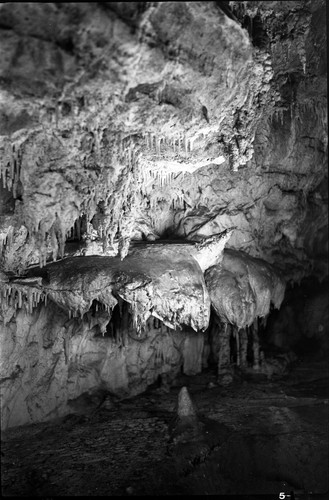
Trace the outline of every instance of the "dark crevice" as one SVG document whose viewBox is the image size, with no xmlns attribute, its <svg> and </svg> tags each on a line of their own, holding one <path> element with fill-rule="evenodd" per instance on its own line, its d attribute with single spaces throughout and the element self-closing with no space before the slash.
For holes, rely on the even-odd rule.
<svg viewBox="0 0 329 500">
<path fill-rule="evenodd" d="M 147 2 L 97 2 L 103 9 L 112 11 L 123 21 L 129 26 L 133 28 L 137 27 L 141 16 L 147 8 L 148 4 Z"/>
<path fill-rule="evenodd" d="M 74 45 L 72 37 L 68 37 L 63 40 L 60 40 L 56 42 L 56 45 L 64 51 L 71 55 L 75 54 L 74 53 Z"/>
<path fill-rule="evenodd" d="M 251 17 L 247 15 L 243 17 L 242 25 L 248 32 L 251 39 L 252 43 L 255 47 L 262 48 L 266 48 L 269 42 L 269 38 L 264 27 L 260 16 L 258 13 L 255 17 Z"/>
<path fill-rule="evenodd" d="M 219 7 L 221 11 L 225 14 L 231 19 L 237 22 L 239 22 L 235 15 L 233 13 L 229 4 L 231 3 L 228 1 L 216 1 L 215 3 L 217 7 Z"/>
</svg>

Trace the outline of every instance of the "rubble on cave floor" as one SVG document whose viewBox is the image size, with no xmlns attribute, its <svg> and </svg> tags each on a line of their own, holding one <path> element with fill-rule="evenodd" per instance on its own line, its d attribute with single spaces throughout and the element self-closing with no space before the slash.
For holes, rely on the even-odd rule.
<svg viewBox="0 0 329 500">
<path fill-rule="evenodd" d="M 91 413 L 87 400 L 85 413 L 82 405 L 79 412 L 51 422 L 16 427 L 2 433 L 2 493 L 6 496 L 68 496 L 210 494 L 265 494 L 281 492 L 300 494 L 309 492 L 322 493 L 328 490 L 328 445 L 327 440 L 328 394 L 328 367 L 326 363 L 309 360 L 299 363 L 287 377 L 275 381 L 238 379 L 229 387 L 217 386 L 215 370 L 209 369 L 196 376 L 180 375 L 169 390 L 156 383 L 143 394 L 126 400 L 113 401 L 110 395 Z M 179 391 L 186 386 L 202 426 L 203 438 L 176 444 L 170 443 L 170 427 L 175 419 Z"/>
</svg>

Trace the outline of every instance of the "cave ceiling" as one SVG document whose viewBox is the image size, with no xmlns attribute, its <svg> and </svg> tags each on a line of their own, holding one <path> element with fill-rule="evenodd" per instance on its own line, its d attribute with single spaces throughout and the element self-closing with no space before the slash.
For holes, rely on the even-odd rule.
<svg viewBox="0 0 329 500">
<path fill-rule="evenodd" d="M 328 248 L 326 16 L 325 0 L 303 1 L 189 2 L 1 3 L 0 10 L 0 230 L 1 272 L 7 275 L 23 275 L 29 266 L 45 264 L 64 257 L 97 255 L 125 259 L 134 241 L 172 240 L 197 242 L 234 227 L 226 246 L 276 265 L 294 282 L 313 272 L 322 279 L 327 273 L 326 261 Z"/>
</svg>

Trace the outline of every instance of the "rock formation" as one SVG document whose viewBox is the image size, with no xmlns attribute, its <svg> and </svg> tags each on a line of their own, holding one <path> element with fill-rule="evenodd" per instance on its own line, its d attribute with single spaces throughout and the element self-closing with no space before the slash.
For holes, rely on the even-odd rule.
<svg viewBox="0 0 329 500">
<path fill-rule="evenodd" d="M 235 364 L 248 365 L 246 345 L 251 334 L 254 368 L 259 369 L 259 324 L 283 299 L 284 290 L 311 276 L 321 281 L 327 280 L 328 229 L 327 144 L 326 1 L 301 0 L 294 2 L 174 2 L 4 3 L 0 5 L 0 268 L 1 393 L 4 425 L 15 425 L 66 413 L 66 402 L 103 384 L 111 392 L 127 395 L 142 391 L 162 373 L 197 373 L 207 361 L 202 351 L 217 342 L 220 369 L 232 366 L 230 336 L 236 338 Z"/>
</svg>

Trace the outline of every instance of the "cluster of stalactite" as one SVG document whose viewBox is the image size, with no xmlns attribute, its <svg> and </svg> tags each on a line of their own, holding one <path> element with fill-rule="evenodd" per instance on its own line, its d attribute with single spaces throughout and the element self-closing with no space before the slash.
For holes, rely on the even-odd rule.
<svg viewBox="0 0 329 500">
<path fill-rule="evenodd" d="M 30 286 L 25 286 L 21 285 L 16 287 L 14 284 L 6 283 L 2 285 L 0 293 L 1 298 L 1 302 L 2 312 L 9 308 L 14 309 L 14 314 L 15 316 L 18 309 L 22 309 L 29 314 L 32 314 L 34 309 L 37 307 L 40 302 L 44 302 L 47 306 L 47 292 L 43 291 L 36 287 Z"/>
<path fill-rule="evenodd" d="M 3 250 L 7 247 L 11 248 L 10 247 L 12 244 L 13 239 L 14 235 L 14 230 L 15 230 L 14 226 L 9 226 L 6 232 L 4 233 L 0 233 L 0 257 L 2 256 Z"/>
<path fill-rule="evenodd" d="M 86 227 L 85 218 L 81 217 L 78 217 L 74 223 L 74 224 L 66 234 L 66 241 L 69 240 L 80 241 L 82 236 L 82 232 L 86 232 Z"/>
<path fill-rule="evenodd" d="M 233 1 L 231 6 L 233 11 L 241 21 L 243 25 L 249 25 L 248 30 L 251 39 L 259 46 L 266 45 L 270 38 L 275 39 L 275 35 L 273 32 L 273 11 L 270 9 L 262 9 L 259 4 L 262 2 L 239 2 Z M 306 51 L 305 42 L 309 33 L 312 13 L 307 11 L 307 9 L 303 9 L 303 14 L 305 18 L 304 22 L 295 26 L 290 35 L 292 40 L 294 41 L 294 50 L 297 52 L 304 74 L 306 74 L 307 68 Z M 286 60 L 289 60 L 289 43 L 282 46 L 286 52 L 285 54 Z M 274 42 L 272 49 L 274 51 L 276 45 Z"/>
<path fill-rule="evenodd" d="M 143 193 L 146 192 L 149 185 L 155 183 L 161 188 L 166 185 L 170 185 L 178 172 L 174 171 L 167 170 L 159 167 L 159 168 L 150 169 L 146 168 L 141 173 L 142 178 L 142 182 L 141 189 Z"/>
<path fill-rule="evenodd" d="M 145 133 L 145 144 L 148 150 L 152 153 L 154 152 L 159 158 L 161 154 L 172 153 L 179 155 L 183 153 L 187 157 L 188 153 L 193 152 L 194 138 L 190 137 L 189 139 L 186 134 L 177 134 L 169 138 L 164 136 L 159 135 L 150 133 Z"/>
<path fill-rule="evenodd" d="M 134 318 L 134 312 L 131 305 L 118 297 L 118 303 L 111 311 L 104 305 L 95 300 L 94 300 L 89 314 L 97 315 L 99 311 L 108 313 L 109 317 L 109 321 L 106 324 L 105 328 L 98 328 L 94 336 L 107 339 L 117 346 L 122 347 L 127 347 L 131 341 L 138 341 L 142 342 L 148 336 L 151 331 L 160 331 L 160 333 L 169 333 L 170 331 L 169 327 L 165 326 L 158 318 L 151 316 L 146 320 L 141 331 L 139 333 L 136 328 L 136 318 Z M 160 342 L 155 344 L 156 350 L 156 362 L 159 362 L 159 359 L 164 360 L 163 350 Z"/>
<path fill-rule="evenodd" d="M 119 138 L 116 157 L 114 161 L 118 163 L 121 173 L 114 190 L 115 196 L 112 191 L 110 194 L 106 182 L 99 186 L 96 184 L 91 190 L 91 194 L 81 201 L 80 214 L 74 221 L 62 220 L 60 214 L 56 214 L 56 218 L 51 227 L 47 227 L 42 221 L 31 221 L 28 217 L 25 221 L 23 206 L 22 219 L 28 230 L 30 242 L 34 245 L 39 254 L 39 263 L 42 268 L 50 258 L 55 261 L 58 257 L 63 258 L 65 253 L 65 244 L 67 240 L 81 240 L 82 233 L 88 233 L 89 223 L 97 212 L 100 201 L 105 205 L 105 224 L 100 226 L 101 237 L 105 248 L 109 239 L 113 245 L 114 238 L 118 238 L 120 242 L 119 249 L 121 257 L 125 257 L 128 251 L 130 240 L 134 227 L 134 217 L 136 201 L 136 194 L 141 183 L 138 162 L 140 148 L 137 141 L 130 136 L 123 139 Z M 20 180 L 21 166 L 21 154 L 18 145 L 5 142 L 4 153 L 0 161 L 0 174 L 4 187 L 13 190 L 13 196 L 16 197 L 17 185 Z M 12 238 L 11 232 L 8 236 L 1 235 L 0 246 L 1 252 L 6 246 L 9 251 Z"/>
<path fill-rule="evenodd" d="M 41 268 L 46 265 L 48 259 L 51 258 L 54 262 L 59 258 L 57 257 L 63 258 L 65 254 L 65 246 L 67 239 L 81 240 L 81 219 L 80 217 L 75 220 L 73 226 L 68 229 L 66 224 L 57 217 L 56 216 L 56 221 L 51 227 L 49 231 L 45 231 L 41 225 L 37 228 L 31 228 L 29 235 L 30 239 L 38 250 L 39 254 L 39 264 Z"/>
<path fill-rule="evenodd" d="M 64 254 L 66 236 L 74 234 L 78 240 L 81 234 L 80 227 L 80 221 L 79 217 L 73 224 L 72 227 L 67 227 L 68 223 L 60 220 L 58 216 L 52 226 L 47 231 L 43 226 L 42 221 L 30 221 L 26 220 L 22 211 L 22 221 L 27 228 L 29 233 L 29 239 L 35 246 L 39 253 L 39 261 L 40 267 L 44 266 L 48 258 L 52 258 L 55 262 L 59 256 L 63 258 Z M 9 142 L 9 140 L 3 143 L 2 154 L 0 157 L 0 181 L 2 177 L 3 187 L 11 191 L 14 198 L 17 198 L 18 192 L 18 186 L 21 181 L 22 163 L 22 145 L 24 141 Z M 10 250 L 13 240 L 15 229 L 12 225 L 6 235 L 1 233 L 0 242 L 0 254 L 5 249 Z"/>
<path fill-rule="evenodd" d="M 224 326 L 221 330 L 220 335 L 220 344 L 218 364 L 218 373 L 220 377 L 223 370 L 226 370 L 229 365 L 235 365 L 243 370 L 244 368 L 251 367 L 255 370 L 259 370 L 261 362 L 261 353 L 259 335 L 259 330 L 266 326 L 267 317 L 266 316 L 262 318 L 256 318 L 251 325 L 243 328 L 239 328 L 236 326 L 228 323 L 224 323 Z M 215 324 L 218 329 L 219 323 L 215 321 Z"/>
<path fill-rule="evenodd" d="M 131 238 L 135 225 L 135 219 L 137 200 L 137 194 L 140 190 L 141 179 L 139 163 L 140 151 L 140 146 L 137 140 L 133 136 L 129 136 L 119 141 L 118 153 L 116 160 L 120 167 L 120 174 L 112 192 L 104 196 L 99 200 L 98 205 L 94 210 L 92 215 L 89 211 L 86 216 L 87 222 L 93 218 L 93 225 L 98 234 L 103 244 L 103 251 L 107 249 L 108 244 L 113 245 L 115 241 L 119 241 L 119 253 L 122 259 L 127 255 Z M 101 204 L 102 208 L 101 213 L 99 208 Z"/>
<path fill-rule="evenodd" d="M 94 300 L 92 304 L 91 305 L 93 310 L 97 315 L 98 311 L 100 313 L 105 311 L 109 316 L 110 319 L 112 313 L 113 307 L 105 303 L 103 303 L 99 301 Z M 86 313 L 86 311 L 82 309 L 68 309 L 68 313 L 69 319 L 74 318 L 78 318 L 80 317 L 82 319 Z"/>
<path fill-rule="evenodd" d="M 326 133 L 327 127 L 327 108 L 322 103 L 312 99 L 301 102 L 295 102 L 285 106 L 278 105 L 273 107 L 269 110 L 269 116 L 270 122 L 276 121 L 283 125 L 285 117 L 285 113 L 289 113 L 291 120 L 294 120 L 298 122 L 302 122 L 304 117 L 308 117 L 312 116 L 316 118 L 317 125 Z"/>
<path fill-rule="evenodd" d="M 11 191 L 12 191 L 13 197 L 16 198 L 18 193 L 18 185 L 21 179 L 21 169 L 22 161 L 21 142 L 13 143 L 6 141 L 3 145 L 3 151 L 0 157 L 0 182 L 2 180 L 3 187 Z"/>
</svg>

